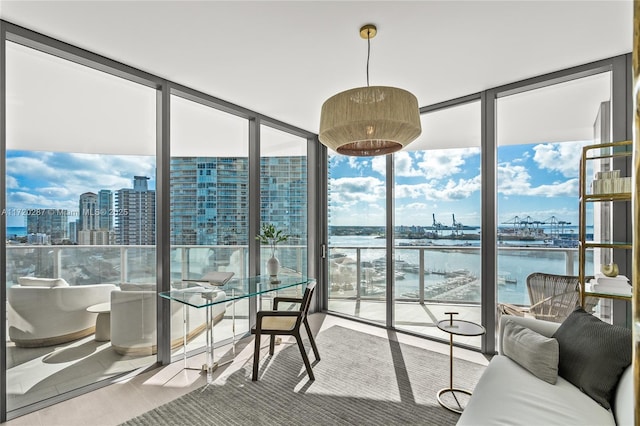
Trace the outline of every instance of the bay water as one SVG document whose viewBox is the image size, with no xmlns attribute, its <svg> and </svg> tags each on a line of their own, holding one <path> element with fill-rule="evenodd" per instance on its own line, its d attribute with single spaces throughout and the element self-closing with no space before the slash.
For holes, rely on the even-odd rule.
<svg viewBox="0 0 640 426">
<path fill-rule="evenodd" d="M 443 281 L 443 273 L 465 273 L 476 277 L 475 288 L 476 295 L 464 294 L 464 301 L 479 302 L 481 267 L 480 246 L 479 241 L 465 241 L 440 239 L 431 241 L 396 239 L 395 244 L 396 271 L 403 271 L 396 274 L 395 289 L 395 297 L 399 298 L 405 295 L 415 294 L 419 288 L 419 276 L 417 270 L 409 272 L 412 268 L 403 269 L 407 264 L 419 266 L 420 256 L 424 255 L 424 269 L 429 272 L 424 276 L 425 288 Z M 498 302 L 529 305 L 529 299 L 525 278 L 534 271 L 564 275 L 578 275 L 578 249 L 554 247 L 541 241 L 510 241 L 499 245 L 497 263 L 498 279 Z M 372 236 L 330 236 L 329 252 L 330 256 L 339 256 L 343 254 L 354 259 L 359 251 L 360 262 L 381 262 L 386 256 L 385 239 Z M 594 270 L 589 255 L 587 261 L 587 271 Z"/>
</svg>

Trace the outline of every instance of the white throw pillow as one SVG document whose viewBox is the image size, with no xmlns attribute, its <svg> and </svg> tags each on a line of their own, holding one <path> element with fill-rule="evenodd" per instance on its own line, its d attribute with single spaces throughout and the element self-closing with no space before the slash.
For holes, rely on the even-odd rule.
<svg viewBox="0 0 640 426">
<path fill-rule="evenodd" d="M 46 287 L 50 288 L 55 287 L 67 287 L 70 285 L 62 278 L 48 278 L 26 277 L 18 277 L 18 284 L 22 286 Z"/>
<path fill-rule="evenodd" d="M 559 345 L 557 339 L 544 336 L 528 328 L 522 326 L 510 320 L 504 321 L 504 329 L 502 335 L 503 340 L 502 344 L 504 356 L 505 355 L 540 379 L 552 384 L 556 383 L 558 374 L 559 352 Z"/>
</svg>

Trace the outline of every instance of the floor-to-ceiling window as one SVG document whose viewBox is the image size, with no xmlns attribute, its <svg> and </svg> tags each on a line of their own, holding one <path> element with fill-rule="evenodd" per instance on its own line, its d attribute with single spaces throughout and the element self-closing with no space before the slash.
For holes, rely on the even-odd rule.
<svg viewBox="0 0 640 426">
<path fill-rule="evenodd" d="M 386 266 L 387 252 L 385 240 L 387 211 L 386 210 L 386 156 L 372 157 L 350 157 L 330 152 L 328 164 L 328 263 L 328 310 L 384 324 L 386 320 L 386 310 L 385 303 L 387 291 Z"/>
<path fill-rule="evenodd" d="M 134 330 L 143 330 L 150 335 L 155 333 L 155 317 L 145 322 L 137 304 L 111 298 L 127 285 L 155 287 L 156 276 L 155 215 L 155 90 L 150 88 L 17 43 L 6 42 L 6 165 L 5 178 L 6 208 L 4 212 L 7 228 L 5 281 L 7 289 L 7 373 L 7 411 L 23 410 L 34 404 L 156 362 L 150 347 L 156 343 L 147 338 L 148 349 L 131 340 Z"/>
<path fill-rule="evenodd" d="M 260 134 L 260 225 L 272 225 L 285 236 L 286 240 L 276 244 L 273 253 L 269 245 L 263 245 L 261 252 L 264 274 L 268 273 L 266 263 L 274 255 L 279 261 L 279 274 L 288 275 L 307 275 L 307 234 L 308 230 L 307 205 L 307 140 L 303 138 L 261 124 Z"/>
<path fill-rule="evenodd" d="M 239 278 L 263 272 L 259 259 L 255 234 L 261 222 L 285 226 L 291 238 L 277 249 L 282 261 L 282 273 L 310 274 L 308 244 L 315 244 L 317 218 L 308 215 L 309 182 L 319 183 L 318 170 L 307 165 L 307 150 L 314 134 L 97 55 L 3 22 L 2 74 L 8 90 L 0 92 L 7 106 L 0 132 L 6 170 L 3 175 L 3 220 L 7 242 L 0 251 L 6 263 L 7 310 L 6 347 L 0 357 L 7 360 L 6 389 L 0 417 L 10 418 L 74 396 L 122 377 L 131 371 L 160 361 L 167 362 L 181 351 L 182 314 L 171 306 L 170 312 L 158 311 L 157 284 L 165 288 L 182 285 L 184 280 L 201 278 L 211 271 L 231 271 Z M 216 344 L 230 337 L 234 326 L 237 335 L 247 332 L 256 306 L 247 301 L 224 305 L 221 317 L 216 316 Z M 58 320 L 53 313 L 68 310 L 35 293 L 60 301 L 73 301 L 75 315 L 71 321 Z M 200 327 L 189 328 L 190 350 L 201 351 Z M 159 318 L 170 318 L 171 324 L 159 336 Z M 198 327 L 198 315 L 188 311 L 187 321 Z M 235 325 L 229 325 L 229 317 L 235 313 Z M 262 131 L 262 150 L 257 149 Z M 79 324 L 81 330 L 67 330 Z"/>
<path fill-rule="evenodd" d="M 171 281 L 172 288 L 188 285 L 188 280 L 205 279 L 213 272 L 234 272 L 234 278 L 245 278 L 248 273 L 249 205 L 248 120 L 183 97 L 172 95 L 170 99 L 171 114 L 170 203 Z M 188 310 L 187 338 L 189 350 L 203 347 L 205 343 L 204 323 L 204 309 L 191 308 L 177 302 L 171 302 L 171 342 L 176 354 L 182 352 L 183 322 L 183 308 Z M 218 342 L 231 338 L 235 326 L 236 335 L 248 332 L 248 298 L 232 304 L 215 305 L 214 309 L 215 335 Z"/>
<path fill-rule="evenodd" d="M 421 305 L 439 272 L 444 275 L 437 283 L 448 284 L 446 274 L 456 281 L 457 292 L 443 292 L 472 308 L 473 319 L 487 326 L 488 334 L 469 343 L 488 351 L 495 350 L 496 303 L 507 303 L 526 308 L 530 304 L 525 277 L 537 270 L 560 274 L 577 275 L 578 177 L 581 145 L 608 140 L 624 140 L 629 138 L 627 98 L 624 94 L 628 84 L 626 57 L 617 57 L 488 90 L 478 94 L 423 108 L 423 134 L 418 141 L 395 155 L 390 170 L 384 158 L 346 157 L 329 153 L 328 170 L 328 310 L 384 324 L 391 314 L 393 327 L 416 333 L 428 333 L 440 317 Z M 389 204 L 394 206 L 394 274 L 386 274 L 385 242 L 390 231 L 385 220 Z M 450 145 L 421 148 L 420 141 L 430 137 L 429 127 L 436 123 L 447 129 Z M 606 226 L 612 234 L 625 234 L 623 213 L 597 212 L 602 227 Z M 369 285 L 368 270 L 380 280 L 372 291 L 382 293 L 392 287 L 394 311 L 385 306 L 390 299 L 383 296 L 375 300 L 365 300 L 363 288 Z M 446 111 L 455 108 L 474 108 L 473 119 L 446 121 Z M 393 169 L 393 203 L 386 204 L 389 183 L 385 173 Z M 377 264 L 364 255 L 365 251 L 381 250 Z M 608 316 L 607 302 L 601 301 L 598 308 L 599 315 Z M 474 128 L 479 130 L 466 138 L 454 136 Z M 452 247 L 442 248 L 443 240 L 450 240 Z M 436 252 L 448 253 L 440 258 L 433 256 Z M 429 264 L 429 252 L 434 264 Z"/>
<path fill-rule="evenodd" d="M 481 126 L 480 101 L 474 100 L 421 114 L 422 135 L 406 149 L 394 154 L 394 166 L 395 224 L 394 228 L 395 272 L 394 316 L 396 328 L 426 335 L 443 336 L 434 324 L 446 317 L 445 312 L 456 311 L 459 318 L 480 322 L 481 266 L 480 258 L 481 200 L 480 134 Z M 479 346 L 480 338 L 476 337 L 463 342 Z"/>
<path fill-rule="evenodd" d="M 611 141 L 611 71 L 598 74 L 521 92 L 499 98 L 496 103 L 497 117 L 497 263 L 498 277 L 497 286 L 498 302 L 528 307 L 531 303 L 526 278 L 535 271 L 561 275 L 578 275 L 578 180 L 582 145 Z M 588 262 L 589 270 L 593 274 L 593 254 L 590 250 Z M 593 235 L 594 224 L 590 223 L 587 233 Z"/>
</svg>

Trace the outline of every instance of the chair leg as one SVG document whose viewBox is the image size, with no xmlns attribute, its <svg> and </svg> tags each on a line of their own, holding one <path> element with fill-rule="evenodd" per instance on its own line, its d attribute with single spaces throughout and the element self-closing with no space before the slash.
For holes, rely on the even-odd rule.
<svg viewBox="0 0 640 426">
<path fill-rule="evenodd" d="M 275 340 L 276 336 L 272 334 L 270 336 L 269 355 L 274 355 Z"/>
<path fill-rule="evenodd" d="M 303 360 L 304 363 L 310 380 L 315 380 L 315 378 L 305 349 L 300 335 L 296 333 L 295 337 L 299 347 Z"/>
<path fill-rule="evenodd" d="M 254 355 L 253 364 L 252 381 L 257 381 L 258 379 L 259 353 L 260 355 L 260 345 L 261 335 L 256 333 L 255 338 Z"/>
<path fill-rule="evenodd" d="M 305 328 L 307 332 L 310 341 L 316 360 L 320 361 L 320 356 L 313 336 L 311 332 L 310 327 L 308 323 L 306 318 L 305 317 L 304 322 Z"/>
</svg>

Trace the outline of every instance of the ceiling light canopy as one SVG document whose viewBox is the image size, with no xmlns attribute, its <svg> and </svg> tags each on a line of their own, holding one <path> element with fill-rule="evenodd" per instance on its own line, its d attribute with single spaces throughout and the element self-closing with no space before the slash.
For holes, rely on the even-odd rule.
<svg viewBox="0 0 640 426">
<path fill-rule="evenodd" d="M 421 134 L 421 127 L 418 102 L 415 96 L 406 90 L 385 86 L 369 86 L 369 74 L 368 70 L 370 46 L 370 39 L 376 35 L 378 29 L 370 24 L 362 27 L 359 34 L 368 41 L 367 74 L 367 86 L 351 89 L 337 94 L 324 101 L 321 112 L 319 138 L 321 143 L 340 154 L 356 156 L 368 156 L 385 155 L 398 151 L 406 146 Z"/>
</svg>

